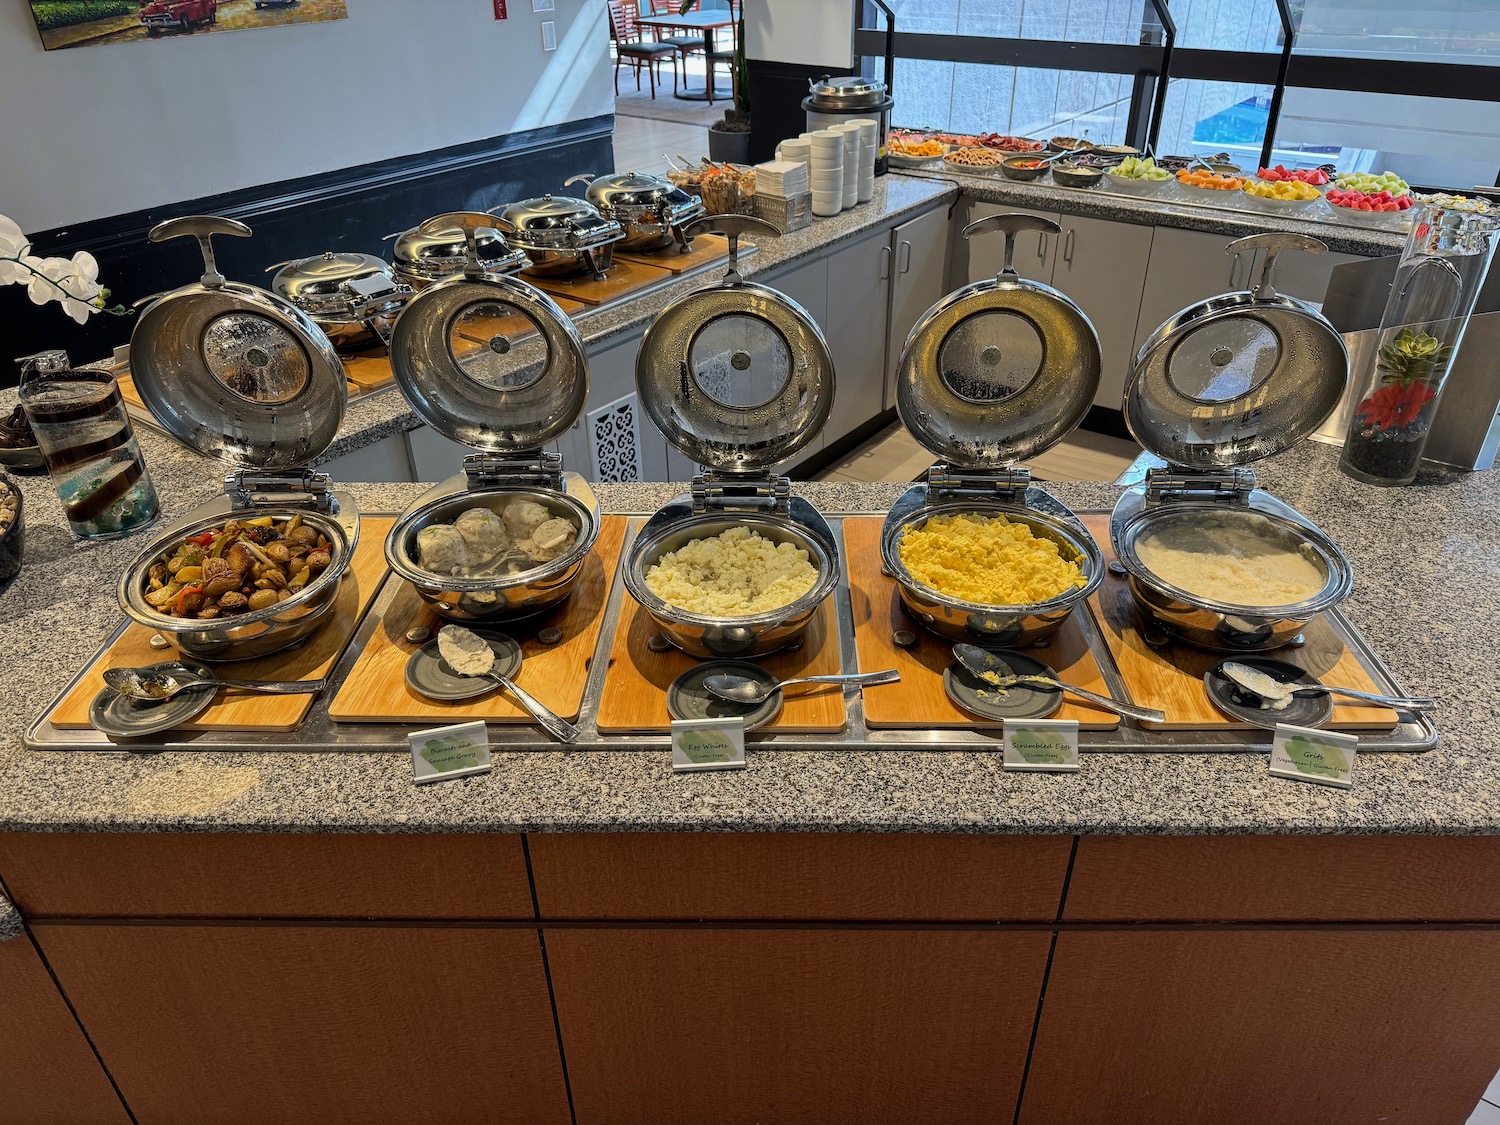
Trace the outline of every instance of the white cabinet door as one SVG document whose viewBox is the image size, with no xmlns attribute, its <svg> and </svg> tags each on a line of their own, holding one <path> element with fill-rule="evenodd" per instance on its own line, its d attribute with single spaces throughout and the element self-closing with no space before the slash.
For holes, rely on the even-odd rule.
<svg viewBox="0 0 1500 1125">
<path fill-rule="evenodd" d="M 1157 226 L 1154 232 L 1144 292 L 1141 299 L 1135 339 L 1137 348 L 1165 321 L 1184 309 L 1206 298 L 1244 288 L 1252 254 L 1225 255 L 1224 249 L 1234 239 L 1229 236 Z"/>
<path fill-rule="evenodd" d="M 1061 224 L 1061 213 L 978 201 L 969 204 L 966 220 L 953 227 L 953 277 L 959 283 L 995 278 L 1003 267 L 1004 238 L 1000 232 L 981 233 L 971 239 L 962 238 L 962 229 L 977 219 L 998 214 L 1022 214 L 1042 217 Z M 1017 236 L 1014 258 L 1015 270 L 1021 277 L 1050 284 L 1053 278 L 1059 238 L 1050 234 L 1026 231 Z"/>
<path fill-rule="evenodd" d="M 1102 365 L 1100 381 L 1094 402 L 1103 407 L 1120 410 L 1125 380 L 1130 365 L 1139 313 L 1139 296 L 1145 283 L 1154 230 L 1147 226 L 1068 215 L 1063 217 L 1063 225 L 1052 284 L 1078 304 L 1094 325 L 1100 340 Z"/>
<path fill-rule="evenodd" d="M 418 479 L 413 474 L 413 468 L 405 435 L 397 433 L 318 466 L 319 470 L 327 473 L 338 483 L 406 483 Z"/>
<path fill-rule="evenodd" d="M 665 441 L 640 406 L 635 385 L 635 364 L 642 337 L 637 335 L 613 341 L 589 355 L 590 390 L 583 418 L 557 440 L 565 468 L 593 481 L 622 482 L 666 480 L 668 473 Z"/>
<path fill-rule="evenodd" d="M 836 378 L 833 409 L 823 432 L 824 444 L 836 441 L 882 412 L 887 358 L 886 320 L 890 301 L 891 268 L 895 252 L 889 230 L 882 231 L 836 253 L 829 258 L 825 317 L 822 323 L 833 358 Z"/>
<path fill-rule="evenodd" d="M 949 240 L 947 236 L 948 219 L 946 209 L 939 208 L 899 225 L 891 232 L 894 259 L 887 350 L 887 376 L 882 403 L 884 408 L 894 407 L 895 377 L 901 351 L 908 334 L 927 310 L 945 294 L 947 286 Z"/>
</svg>

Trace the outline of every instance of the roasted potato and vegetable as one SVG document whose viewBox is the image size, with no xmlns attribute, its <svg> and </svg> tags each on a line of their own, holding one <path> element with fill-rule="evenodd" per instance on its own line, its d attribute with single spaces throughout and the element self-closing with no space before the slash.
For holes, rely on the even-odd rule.
<svg viewBox="0 0 1500 1125">
<path fill-rule="evenodd" d="M 159 612 L 173 617 L 213 620 L 269 608 L 297 594 L 317 579 L 332 562 L 333 548 L 327 536 L 295 515 L 288 518 L 263 517 L 233 521 L 185 539 L 150 567 L 145 600 Z"/>
</svg>

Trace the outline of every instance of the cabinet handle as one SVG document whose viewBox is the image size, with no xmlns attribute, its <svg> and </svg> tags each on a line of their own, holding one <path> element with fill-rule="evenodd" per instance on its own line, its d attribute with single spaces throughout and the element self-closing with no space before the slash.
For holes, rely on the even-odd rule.
<svg viewBox="0 0 1500 1125">
<path fill-rule="evenodd" d="M 880 279 L 884 280 L 890 278 L 891 246 L 881 246 L 881 256 Z"/>
<path fill-rule="evenodd" d="M 1074 243 L 1075 229 L 1070 227 L 1067 231 L 1064 243 L 1064 249 L 1063 254 L 1065 262 L 1071 264 L 1072 260 Z"/>
<path fill-rule="evenodd" d="M 898 260 L 898 273 L 905 273 L 909 271 L 910 266 L 912 245 L 910 241 L 904 240 L 900 242 L 900 256 Z"/>
<path fill-rule="evenodd" d="M 1227 283 L 1229 288 L 1233 290 L 1236 284 L 1236 276 L 1240 262 L 1240 256 L 1237 252 L 1231 259 Z"/>
<path fill-rule="evenodd" d="M 1038 244 L 1038 256 L 1039 260 L 1045 260 L 1047 250 L 1049 234 L 1043 233 L 1039 233 Z"/>
</svg>

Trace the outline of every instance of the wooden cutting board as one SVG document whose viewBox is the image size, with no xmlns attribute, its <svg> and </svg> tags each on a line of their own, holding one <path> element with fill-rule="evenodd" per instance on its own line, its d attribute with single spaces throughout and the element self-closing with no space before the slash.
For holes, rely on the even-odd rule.
<svg viewBox="0 0 1500 1125">
<path fill-rule="evenodd" d="M 666 703 L 666 689 L 675 679 L 701 661 L 674 648 L 660 653 L 651 651 L 646 642 L 660 630 L 628 592 L 622 590 L 621 611 L 615 634 L 597 721 L 600 733 L 667 733 L 671 720 Z M 795 652 L 783 651 L 753 660 L 778 680 L 805 675 L 838 674 L 841 670 L 836 626 L 831 597 L 823 602 L 806 630 L 802 648 Z M 787 689 L 781 714 L 755 733 L 839 733 L 847 724 L 842 689 L 835 685 L 808 685 Z"/>
<path fill-rule="evenodd" d="M 384 540 L 394 520 L 368 517 L 361 522 L 359 541 L 349 570 L 341 585 L 332 619 L 295 648 L 258 659 L 213 666 L 222 676 L 247 679 L 306 680 L 325 676 L 343 652 L 385 576 Z M 313 695 L 274 695 L 220 689 L 212 705 L 178 729 L 186 731 L 293 731 L 300 725 L 317 697 Z M 175 658 L 172 650 L 154 650 L 148 643 L 154 631 L 133 623 L 101 654 L 72 690 L 58 703 L 48 718 L 54 726 L 65 729 L 91 728 L 88 708 L 103 686 L 103 672 L 114 667 L 141 667 Z"/>
<path fill-rule="evenodd" d="M 653 253 L 619 252 L 615 253 L 615 260 L 658 267 L 676 275 L 694 271 L 721 259 L 728 261 L 728 239 L 722 235 L 705 234 L 693 238 L 691 248 L 687 253 L 681 253 L 675 245 Z M 749 245 L 741 242 L 741 257 L 750 251 Z"/>
<path fill-rule="evenodd" d="M 521 278 L 556 298 L 565 297 L 589 306 L 596 306 L 618 300 L 640 290 L 670 279 L 674 276 L 672 272 L 657 265 L 616 257 L 612 266 L 602 281 L 586 273 L 572 278 L 538 277 L 522 272 Z"/>
<path fill-rule="evenodd" d="M 1141 724 L 1151 730 L 1246 730 L 1258 728 L 1228 718 L 1211 703 L 1202 682 L 1206 671 L 1225 657 L 1176 642 L 1159 649 L 1147 645 L 1140 632 L 1143 622 L 1125 578 L 1109 574 L 1090 600 L 1095 622 L 1134 701 L 1166 712 L 1166 722 Z M 1300 648 L 1285 647 L 1265 655 L 1299 666 L 1325 682 L 1368 691 L 1381 690 L 1327 622 L 1320 617 L 1303 630 L 1307 643 Z M 1393 730 L 1400 718 L 1393 709 L 1335 698 L 1333 716 L 1327 727 L 1348 730 Z M 1110 541 L 1108 515 L 1100 514 L 1081 517 L 1100 547 L 1107 566 L 1115 557 Z"/>
<path fill-rule="evenodd" d="M 404 680 L 406 662 L 421 645 L 405 640 L 406 631 L 421 626 L 435 634 L 445 622 L 425 604 L 408 582 L 392 574 L 365 627 L 368 640 L 330 706 L 330 718 L 337 722 L 453 722 L 480 719 L 495 723 L 534 723 L 534 719 L 502 691 L 461 702 L 435 701 L 410 690 Z M 568 719 L 577 718 L 628 522 L 624 516 L 605 516 L 593 551 L 586 561 L 573 594 L 555 611 L 510 628 L 497 624 L 496 629 L 510 633 L 522 646 L 524 660 L 516 682 L 555 712 Z M 564 640 L 552 645 L 542 645 L 535 634 L 548 626 L 562 630 Z"/>
<path fill-rule="evenodd" d="M 903 609 L 896 581 L 881 573 L 880 540 L 884 520 L 878 517 L 846 517 L 843 524 L 857 656 L 861 672 L 896 667 L 902 672 L 901 682 L 863 688 L 865 721 L 873 729 L 1002 729 L 1001 721 L 977 717 L 953 704 L 944 687 L 941 673 L 952 661 L 952 644 L 922 629 Z M 1110 691 L 1089 644 L 1089 632 L 1077 608 L 1044 647 L 1028 649 L 1028 653 L 1052 667 L 1060 679 L 1103 695 Z M 1082 730 L 1114 730 L 1120 725 L 1118 716 L 1067 697 L 1053 718 L 1078 720 Z M 912 630 L 919 639 L 910 650 L 897 647 L 892 638 L 896 630 Z"/>
</svg>

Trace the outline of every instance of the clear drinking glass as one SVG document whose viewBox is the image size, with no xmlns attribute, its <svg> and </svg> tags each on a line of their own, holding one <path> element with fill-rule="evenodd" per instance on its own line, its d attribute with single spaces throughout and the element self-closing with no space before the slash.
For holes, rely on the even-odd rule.
<svg viewBox="0 0 1500 1125">
<path fill-rule="evenodd" d="M 72 532 L 78 539 L 107 539 L 127 535 L 150 523 L 159 513 L 159 503 L 114 376 L 104 370 L 72 369 L 64 353 L 54 352 L 31 358 L 24 367 L 19 392 Z"/>
<path fill-rule="evenodd" d="M 1367 484 L 1404 485 L 1414 481 L 1447 378 L 1494 254 L 1500 222 L 1494 215 L 1454 208 L 1441 201 L 1412 208 L 1412 230 L 1402 254 L 1381 321 L 1379 342 L 1365 369 L 1352 374 L 1361 395 L 1351 417 L 1339 466 L 1346 474 Z"/>
</svg>

